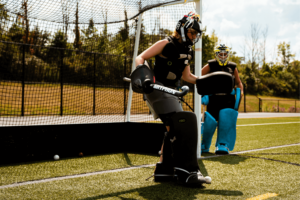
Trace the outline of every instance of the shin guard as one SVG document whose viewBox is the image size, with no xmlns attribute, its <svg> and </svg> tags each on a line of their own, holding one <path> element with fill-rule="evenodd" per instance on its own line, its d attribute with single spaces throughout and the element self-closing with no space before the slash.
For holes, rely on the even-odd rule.
<svg viewBox="0 0 300 200">
<path fill-rule="evenodd" d="M 220 154 L 227 154 L 234 149 L 236 138 L 236 124 L 238 115 L 238 111 L 235 110 L 230 108 L 228 108 L 220 110 L 219 114 L 218 131 L 216 145 L 216 149 L 215 153 Z"/>
<path fill-rule="evenodd" d="M 212 138 L 214 134 L 216 128 L 218 124 L 216 120 L 213 118 L 209 112 L 205 112 L 204 121 L 203 125 L 202 123 L 201 131 L 202 137 L 201 152 L 205 153 L 210 151 L 209 150 L 209 149 L 211 145 Z"/>
<path fill-rule="evenodd" d="M 197 127 L 197 119 L 195 114 L 191 112 L 187 112 L 183 111 L 184 112 L 179 112 L 175 114 L 171 117 L 170 134 L 170 139 L 173 152 L 173 159 L 174 163 L 175 175 L 180 183 L 183 183 L 188 185 L 192 184 L 196 184 L 209 183 L 202 175 L 198 164 L 197 155 L 197 144 L 198 140 Z"/>
</svg>

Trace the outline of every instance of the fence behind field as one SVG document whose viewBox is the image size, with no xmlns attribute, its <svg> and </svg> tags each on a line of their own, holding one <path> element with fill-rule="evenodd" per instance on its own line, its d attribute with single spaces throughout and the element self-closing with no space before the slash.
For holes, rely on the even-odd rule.
<svg viewBox="0 0 300 200">
<path fill-rule="evenodd" d="M 259 99 L 259 103 L 258 106 L 259 112 L 284 112 L 299 113 L 300 111 L 300 101 L 298 100 L 293 100 L 275 99 L 269 99 L 257 98 Z"/>
<path fill-rule="evenodd" d="M 287 99 L 280 99 L 272 98 L 270 99 L 258 97 L 254 95 L 249 95 L 245 86 L 243 83 L 244 87 L 244 95 L 241 101 L 239 109 L 239 112 L 283 112 L 296 113 L 300 113 L 300 100 L 298 99 L 291 100 Z"/>
</svg>

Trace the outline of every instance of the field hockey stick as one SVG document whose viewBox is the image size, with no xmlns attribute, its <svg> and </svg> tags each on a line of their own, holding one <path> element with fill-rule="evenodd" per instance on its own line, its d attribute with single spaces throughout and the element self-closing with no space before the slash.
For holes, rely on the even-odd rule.
<svg viewBox="0 0 300 200">
<path fill-rule="evenodd" d="M 182 97 L 186 95 L 188 92 L 190 87 L 186 86 L 181 87 L 182 91 L 178 91 L 167 87 L 156 84 L 153 84 L 150 79 L 147 79 L 142 83 L 140 79 L 139 79 L 135 81 L 135 85 L 136 84 L 143 88 L 151 87 L 156 90 L 161 91 L 166 93 L 171 94 L 178 97 Z M 123 80 L 130 83 L 132 79 L 124 77 Z"/>
</svg>

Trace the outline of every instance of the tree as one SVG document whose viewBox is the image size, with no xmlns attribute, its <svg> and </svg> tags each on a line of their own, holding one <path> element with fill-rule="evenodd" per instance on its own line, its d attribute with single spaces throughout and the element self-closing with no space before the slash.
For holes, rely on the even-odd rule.
<svg viewBox="0 0 300 200">
<path fill-rule="evenodd" d="M 0 23 L 1 21 L 0 26 L 0 38 L 1 40 L 5 40 L 6 39 L 2 38 L 2 35 L 5 28 L 5 23 L 6 21 L 9 17 L 5 8 L 5 4 L 0 4 Z M 1 22 L 5 21 L 4 22 L 4 23 Z"/>
<path fill-rule="evenodd" d="M 263 65 L 266 61 L 266 45 L 268 30 L 268 26 L 266 26 L 264 30 L 262 30 L 263 41 L 261 43 L 261 53 Z"/>
<path fill-rule="evenodd" d="M 122 28 L 120 28 L 119 34 L 121 35 L 122 41 L 126 41 L 129 37 L 129 28 L 128 21 L 127 12 L 128 11 L 124 10 L 124 14 L 125 18 L 124 23 L 124 27 Z"/>
<path fill-rule="evenodd" d="M 62 55 L 62 51 L 64 51 L 65 50 L 61 50 L 55 49 L 58 48 L 66 49 L 68 45 L 64 33 L 60 30 L 59 30 L 55 33 L 54 38 L 51 42 L 50 47 L 56 47 L 56 48 L 49 48 L 47 54 L 47 56 L 53 59 L 53 60 L 53 61 L 57 61 L 59 64 L 59 61 Z M 52 58 L 56 58 L 54 59 Z"/>
<path fill-rule="evenodd" d="M 230 54 L 229 61 L 231 61 L 237 64 L 238 71 L 239 70 L 240 70 L 242 59 L 243 61 L 243 57 L 241 57 L 237 56 L 237 54 L 234 50 L 233 52 L 231 47 L 230 50 Z"/>
<path fill-rule="evenodd" d="M 19 16 L 24 19 L 22 23 L 23 27 L 25 33 L 23 37 L 23 42 L 26 43 L 24 44 L 29 43 L 29 26 L 28 11 L 28 0 L 24 0 L 22 6 L 23 13 Z M 25 25 L 25 29 L 24 27 Z"/>
<path fill-rule="evenodd" d="M 102 11 L 104 22 L 103 26 L 103 30 L 104 31 L 100 32 L 99 38 L 96 45 L 97 51 L 100 53 L 108 53 L 110 49 L 110 43 L 109 38 L 111 35 L 112 34 L 108 34 L 107 16 L 107 11 Z"/>
<path fill-rule="evenodd" d="M 121 53 L 125 56 L 132 56 L 131 48 L 130 44 L 129 29 L 127 13 L 126 8 L 124 11 L 125 20 L 124 21 L 124 27 L 120 28 L 120 29 L 118 34 L 120 35 L 122 42 L 123 53 Z"/>
<path fill-rule="evenodd" d="M 81 50 L 82 42 L 80 40 L 79 22 L 78 7 L 78 1 L 77 4 L 75 15 L 75 29 L 74 31 L 75 35 L 75 39 L 73 45 L 75 49 L 77 49 Z"/>
<path fill-rule="evenodd" d="M 9 29 L 8 34 L 10 39 L 15 42 L 19 43 L 22 42 L 23 35 L 22 30 L 23 30 L 21 25 L 18 19 L 17 17 L 17 19 L 18 21 L 13 24 L 12 25 Z"/>
<path fill-rule="evenodd" d="M 202 67 L 206 65 L 208 61 L 209 60 L 214 59 L 214 49 L 216 42 L 215 42 L 217 38 L 213 30 L 213 35 L 211 37 L 207 34 L 205 33 L 206 29 L 206 26 L 204 30 L 203 29 L 202 40 Z"/>
<path fill-rule="evenodd" d="M 289 65 L 287 69 L 289 72 L 295 76 L 296 84 L 297 82 L 296 91 L 296 97 L 299 98 L 300 96 L 300 61 L 296 60 L 294 61 L 292 61 Z"/>
<path fill-rule="evenodd" d="M 69 1 L 67 0 L 61 0 L 62 11 L 63 19 L 63 23 L 65 27 L 64 26 L 65 31 L 64 29 L 65 33 L 65 36 L 64 36 L 67 41 L 68 37 L 68 34 L 67 36 L 69 21 Z"/>
<path fill-rule="evenodd" d="M 247 57 L 251 64 L 251 68 L 254 70 L 256 63 L 259 63 L 260 59 L 260 47 L 259 43 L 260 35 L 260 28 L 258 24 L 251 24 L 250 27 L 250 35 L 246 35 L 245 39 L 246 47 L 248 48 L 246 54 Z"/>
<path fill-rule="evenodd" d="M 83 49 L 87 51 L 93 51 L 95 46 L 95 44 L 99 39 L 99 35 L 97 34 L 98 30 L 95 28 L 94 24 L 93 19 L 90 19 L 89 22 L 89 27 L 85 29 L 80 31 L 83 33 L 83 37 L 82 35 L 81 38 L 83 42 Z"/>
<path fill-rule="evenodd" d="M 294 54 L 291 54 L 290 48 L 290 44 L 288 43 L 282 42 L 281 44 L 281 41 L 277 47 L 278 47 L 278 55 L 281 59 L 281 63 L 285 66 L 288 66 L 290 62 L 295 56 Z"/>
<path fill-rule="evenodd" d="M 211 35 L 210 38 L 213 43 L 214 48 L 219 42 L 219 39 L 216 34 L 215 31 L 216 30 L 213 30 Z M 206 27 L 205 28 L 206 30 Z"/>
</svg>

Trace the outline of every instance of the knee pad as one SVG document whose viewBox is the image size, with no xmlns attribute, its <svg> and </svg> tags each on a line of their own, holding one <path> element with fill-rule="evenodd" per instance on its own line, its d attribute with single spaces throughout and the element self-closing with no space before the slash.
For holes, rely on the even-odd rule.
<svg viewBox="0 0 300 200">
<path fill-rule="evenodd" d="M 204 122 L 201 127 L 201 133 L 202 137 L 201 150 L 203 153 L 208 152 L 211 144 L 212 138 L 214 134 L 216 128 L 218 124 L 216 120 L 211 115 L 209 112 L 205 112 L 204 121 Z"/>
<path fill-rule="evenodd" d="M 238 111 L 235 110 L 230 108 L 228 108 L 220 110 L 219 114 L 218 129 L 216 145 L 217 149 L 216 151 L 218 151 L 218 148 L 225 145 L 228 150 L 228 151 L 232 151 L 234 149 L 236 138 L 236 126 L 238 114 Z"/>
</svg>

